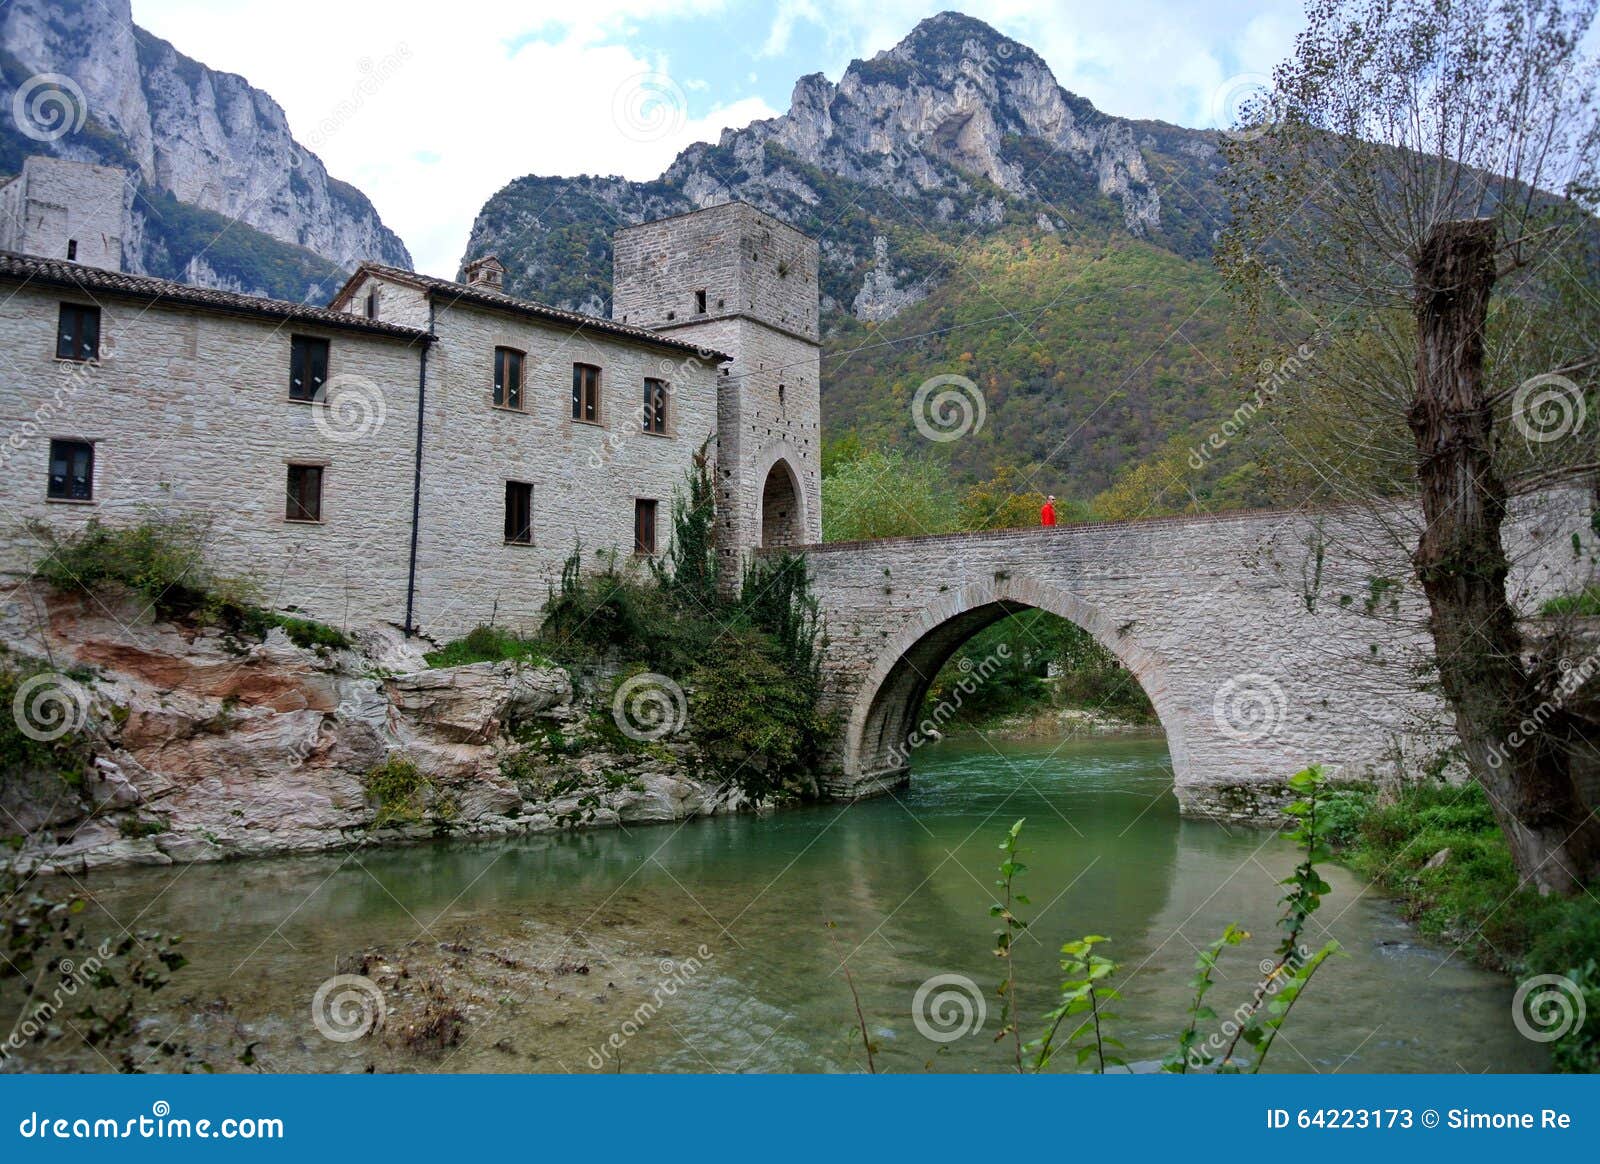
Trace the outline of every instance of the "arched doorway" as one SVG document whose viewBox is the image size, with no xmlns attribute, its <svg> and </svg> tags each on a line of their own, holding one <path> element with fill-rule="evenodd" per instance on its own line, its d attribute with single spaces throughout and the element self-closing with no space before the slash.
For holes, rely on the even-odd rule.
<svg viewBox="0 0 1600 1164">
<path fill-rule="evenodd" d="M 797 477 L 787 461 L 780 459 L 773 464 L 767 475 L 762 489 L 760 519 L 762 548 L 796 546 L 804 543 L 804 524 Z"/>
<path fill-rule="evenodd" d="M 845 735 L 844 770 L 855 782 L 873 781 L 907 771 L 912 753 L 930 737 L 923 707 L 931 685 L 945 663 L 973 636 L 1007 617 L 1029 609 L 1043 610 L 1080 626 L 1123 665 L 1149 698 L 1167 738 L 1169 752 L 1178 770 L 1186 762 L 1183 719 L 1167 690 L 1162 662 L 1117 628 L 1100 611 L 1065 592 L 1025 580 L 1009 579 L 995 584 L 972 585 L 945 595 L 883 650 L 854 697 Z M 981 682 L 981 662 L 974 667 L 974 678 Z"/>
</svg>

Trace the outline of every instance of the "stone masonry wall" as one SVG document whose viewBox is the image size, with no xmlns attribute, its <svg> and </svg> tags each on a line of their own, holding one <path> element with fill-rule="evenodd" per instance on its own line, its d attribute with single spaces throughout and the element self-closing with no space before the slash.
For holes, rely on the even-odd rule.
<svg viewBox="0 0 1600 1164">
<path fill-rule="evenodd" d="M 217 570 L 255 578 L 268 605 L 299 608 L 338 626 L 402 619 L 409 542 L 418 348 L 406 341 L 101 297 L 102 359 L 91 365 L 55 359 L 59 304 L 88 299 L 51 288 L 11 288 L 0 312 L 0 349 L 7 354 L 8 374 L 0 381 L 0 573 L 29 571 L 44 547 L 27 528 L 31 520 L 69 531 L 97 517 L 109 523 L 132 524 L 151 514 L 204 517 L 210 523 L 207 553 Z M 296 331 L 330 340 L 330 376 L 374 386 L 383 398 L 383 423 L 372 428 L 371 413 L 345 413 L 288 399 L 290 337 Z M 87 440 L 95 444 L 94 500 L 89 504 L 46 500 L 50 438 Z M 286 474 L 289 462 L 325 465 L 322 523 L 285 521 Z"/>
<path fill-rule="evenodd" d="M 123 270 L 123 244 L 128 222 L 127 201 L 131 196 L 126 174 L 120 169 L 35 155 L 25 159 L 21 173 L 0 190 L 0 249 L 59 259 L 68 259 L 69 241 L 76 241 L 75 262 L 115 271 Z"/>
<path fill-rule="evenodd" d="M 1189 814 L 1246 820 L 1273 813 L 1285 777 L 1320 760 L 1347 778 L 1380 778 L 1401 762 L 1424 762 L 1448 742 L 1449 718 L 1439 696 L 1425 686 L 1431 659 L 1425 601 L 1411 580 L 1406 546 L 1414 544 L 1417 516 L 1406 507 L 1352 508 L 1313 513 L 1250 513 L 824 545 L 806 548 L 830 641 L 824 663 L 829 699 L 846 720 L 839 792 L 862 794 L 905 778 L 926 681 L 970 632 L 1011 605 L 1046 609 L 1084 626 L 1132 671 L 1153 701 L 1169 740 L 1180 802 Z M 1517 502 L 1506 541 L 1514 563 L 1512 593 L 1520 611 L 1536 613 L 1542 601 L 1595 581 L 1598 545 L 1589 525 L 1592 497 L 1572 491 Z M 941 627 L 962 632 L 941 640 Z"/>
</svg>

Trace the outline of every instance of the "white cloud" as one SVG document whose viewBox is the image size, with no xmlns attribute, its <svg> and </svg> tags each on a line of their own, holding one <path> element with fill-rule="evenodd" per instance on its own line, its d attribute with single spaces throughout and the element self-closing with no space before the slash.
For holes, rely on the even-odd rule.
<svg viewBox="0 0 1600 1164">
<path fill-rule="evenodd" d="M 513 2 L 475 5 L 463 20 L 420 0 L 395 0 L 376 10 L 366 5 L 276 4 L 265 17 L 261 5 L 236 0 L 136 0 L 135 20 L 211 67 L 241 73 L 284 105 L 293 133 L 321 156 L 332 174 L 355 184 L 372 198 L 385 222 L 405 239 L 419 269 L 453 278 L 476 212 L 493 192 L 521 175 L 617 174 L 638 180 L 657 176 L 683 147 L 776 112 L 754 97 L 700 111 L 704 97 L 686 99 L 691 86 L 670 81 L 641 113 L 636 91 L 641 76 L 671 72 L 672 63 L 616 42 L 629 6 L 616 0 L 594 0 L 558 22 Z M 676 0 L 670 7 L 684 12 L 717 10 L 721 0 Z"/>
</svg>

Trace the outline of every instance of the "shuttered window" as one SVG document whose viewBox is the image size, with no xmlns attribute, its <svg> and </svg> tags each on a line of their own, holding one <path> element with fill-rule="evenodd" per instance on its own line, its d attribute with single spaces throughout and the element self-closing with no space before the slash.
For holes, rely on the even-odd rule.
<svg viewBox="0 0 1600 1164">
<path fill-rule="evenodd" d="M 515 544 L 533 544 L 531 511 L 532 489 L 531 483 L 507 481 L 505 488 L 505 542 Z"/>
<path fill-rule="evenodd" d="M 523 408 L 523 353 L 513 349 L 498 346 L 495 351 L 493 402 L 495 406 L 519 410 Z"/>
<path fill-rule="evenodd" d="M 656 553 L 657 538 L 656 531 L 658 501 L 651 499 L 637 499 L 635 509 L 635 554 L 652 555 Z"/>
<path fill-rule="evenodd" d="M 320 522 L 322 518 L 323 467 L 315 465 L 290 465 L 287 469 L 287 485 L 285 518 L 290 521 Z"/>
<path fill-rule="evenodd" d="M 329 343 L 326 339 L 303 336 L 292 336 L 289 397 L 294 400 L 308 401 L 316 399 L 327 378 L 329 351 Z"/>
<path fill-rule="evenodd" d="M 98 307 L 63 302 L 60 306 L 58 330 L 57 358 L 78 361 L 88 361 L 97 359 L 99 355 L 100 311 Z"/>
</svg>

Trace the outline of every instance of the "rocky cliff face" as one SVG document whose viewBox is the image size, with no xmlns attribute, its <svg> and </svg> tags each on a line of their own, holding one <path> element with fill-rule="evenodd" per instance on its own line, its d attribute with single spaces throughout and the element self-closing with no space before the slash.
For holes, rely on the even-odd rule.
<svg viewBox="0 0 1600 1164">
<path fill-rule="evenodd" d="M 133 24 L 129 0 L 14 0 L 0 12 L 6 99 L 33 74 L 61 74 L 83 92 L 84 125 L 53 140 L 41 142 L 11 133 L 8 152 L 43 152 L 131 168 L 147 188 L 165 193 L 186 205 L 234 219 L 277 241 L 305 249 L 344 269 L 366 258 L 409 268 L 411 259 L 401 240 L 384 225 L 368 199 L 353 187 L 329 176 L 321 160 L 293 139 L 283 111 L 272 98 L 237 75 L 214 71 Z"/>
<path fill-rule="evenodd" d="M 276 629 L 260 643 L 243 644 L 218 631 L 151 621 L 141 601 L 71 597 L 29 584 L 0 605 L 0 669 L 51 678 L 19 689 L 20 714 L 48 737 L 67 694 L 72 732 L 53 742 L 70 744 L 87 773 L 73 779 L 5 757 L 0 766 L 0 841 L 23 867 L 65 872 L 110 865 L 178 863 L 315 850 L 442 835 L 492 835 L 586 826 L 671 820 L 738 809 L 743 797 L 695 778 L 687 741 L 669 740 L 633 749 L 594 733 L 595 716 L 611 714 L 576 694 L 566 670 L 502 662 L 429 669 L 418 645 L 383 627 L 355 633 L 353 650 L 302 648 Z"/>
<path fill-rule="evenodd" d="M 896 47 L 868 61 L 854 61 L 836 86 L 819 74 L 799 79 L 788 112 L 689 148 L 655 182 L 635 183 L 616 178 L 520 179 L 495 195 L 479 215 L 467 247 L 467 259 L 494 251 L 507 263 L 515 290 L 584 310 L 602 309 L 609 295 L 609 249 L 590 244 L 618 221 L 633 222 L 733 199 L 745 200 L 817 236 L 822 244 L 824 308 L 871 320 L 887 319 L 923 297 L 947 273 L 948 257 L 940 249 L 1008 225 L 1102 235 L 1113 232 L 1144 238 L 1193 258 L 1208 253 L 1220 203 L 1213 179 L 1221 161 L 1214 134 L 1115 118 L 1062 89 L 1037 53 L 973 18 L 947 12 L 924 21 Z"/>
</svg>

